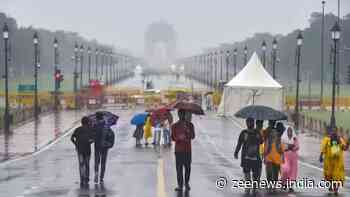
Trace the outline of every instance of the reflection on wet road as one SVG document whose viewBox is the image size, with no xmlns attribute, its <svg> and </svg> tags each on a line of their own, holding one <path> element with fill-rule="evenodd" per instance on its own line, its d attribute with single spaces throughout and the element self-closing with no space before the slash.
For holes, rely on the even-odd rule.
<svg viewBox="0 0 350 197">
<path fill-rule="evenodd" d="M 88 190 L 79 188 L 79 180 L 77 159 L 75 150 L 69 139 L 69 136 L 65 137 L 57 144 L 35 156 L 0 167 L 0 196 L 13 197 L 100 197 L 166 197 L 189 196 L 193 197 L 234 196 L 244 196 L 242 189 L 231 190 L 229 183 L 223 190 L 218 190 L 215 183 L 218 177 L 225 177 L 229 179 L 241 179 L 242 175 L 238 160 L 233 160 L 233 145 L 237 138 L 239 132 L 237 127 L 229 120 L 219 118 L 212 114 L 200 118 L 195 116 L 193 121 L 196 127 L 197 137 L 193 144 L 193 159 L 191 181 L 192 190 L 187 193 L 176 193 L 174 189 L 176 185 L 176 175 L 173 148 L 154 149 L 152 146 L 139 148 L 135 148 L 135 142 L 132 136 L 134 127 L 129 124 L 131 116 L 142 109 L 137 109 L 128 111 L 116 110 L 113 111 L 120 116 L 117 132 L 116 146 L 110 151 L 104 185 L 95 185 L 91 182 Z M 323 190 L 309 189 L 311 190 L 297 190 L 295 194 L 281 193 L 273 195 L 286 197 L 297 196 L 327 196 L 327 192 Z M 299 166 L 299 177 L 314 177 L 317 181 L 322 178 L 322 172 L 303 166 Z M 349 183 L 339 196 L 346 196 L 345 192 L 349 192 Z M 93 167 L 93 156 L 90 162 L 91 170 Z M 264 191 L 259 196 L 268 196 Z"/>
</svg>

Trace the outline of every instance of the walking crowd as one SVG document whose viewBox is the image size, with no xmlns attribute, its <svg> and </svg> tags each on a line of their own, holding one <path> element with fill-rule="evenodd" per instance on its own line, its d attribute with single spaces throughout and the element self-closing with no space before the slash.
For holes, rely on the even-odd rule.
<svg viewBox="0 0 350 197">
<path fill-rule="evenodd" d="M 246 118 L 246 124 L 247 128 L 241 131 L 234 153 L 234 156 L 237 160 L 239 152 L 241 152 L 241 166 L 243 170 L 245 180 L 257 183 L 261 181 L 263 163 L 265 166 L 266 178 L 269 183 L 273 183 L 271 187 L 266 188 L 270 194 L 277 192 L 278 181 L 280 182 L 284 191 L 293 192 L 298 176 L 298 158 L 299 144 L 298 137 L 292 127 L 285 128 L 284 123 L 273 120 L 269 120 L 267 128 L 263 129 L 264 121 L 251 118 Z M 343 152 L 349 148 L 349 143 L 333 129 L 329 127 L 327 130 L 327 134 L 323 139 L 321 146 L 320 161 L 324 167 L 324 180 L 333 183 L 328 189 L 330 193 L 338 194 L 339 188 L 343 184 L 345 179 L 344 166 L 344 159 Z M 257 194 L 259 188 L 259 184 L 253 184 L 253 188 L 246 188 L 244 193 L 248 194 L 252 193 L 253 195 Z"/>
<path fill-rule="evenodd" d="M 246 129 L 242 130 L 238 138 L 234 153 L 234 158 L 238 159 L 240 153 L 240 165 L 243 171 L 245 181 L 250 181 L 253 183 L 260 183 L 264 165 L 265 169 L 266 179 L 269 183 L 276 183 L 265 188 L 268 193 L 276 193 L 278 188 L 284 191 L 293 192 L 298 178 L 298 160 L 299 142 L 297 133 L 290 127 L 286 127 L 281 120 L 285 119 L 283 113 L 281 118 L 277 118 L 274 120 L 253 118 L 254 116 L 245 118 L 246 125 Z M 195 129 L 192 123 L 192 114 L 203 115 L 204 113 L 200 106 L 193 103 L 182 103 L 177 106 L 178 121 L 174 123 L 170 110 L 163 108 L 159 110 L 137 114 L 132 118 L 131 123 L 136 126 L 133 136 L 136 141 L 136 147 L 141 148 L 143 139 L 146 148 L 149 144 L 150 138 L 153 138 L 153 147 L 160 147 L 161 141 L 165 147 L 171 147 L 173 140 L 175 143 L 175 158 L 178 186 L 174 189 L 180 193 L 185 188 L 188 192 L 191 188 L 189 183 L 191 174 L 192 152 L 191 142 L 195 137 Z M 95 159 L 94 174 L 94 182 L 103 184 L 108 151 L 114 144 L 115 136 L 111 126 L 115 124 L 118 118 L 117 116 L 107 112 L 97 112 L 96 114 L 87 117 L 83 117 L 81 121 L 82 125 L 75 130 L 71 137 L 72 142 L 75 144 L 78 155 L 81 187 L 88 187 L 89 179 L 89 165 L 91 153 L 91 144 L 94 143 L 94 155 Z M 323 163 L 324 171 L 324 179 L 329 182 L 344 183 L 345 179 L 344 160 L 343 152 L 349 148 L 349 142 L 342 136 L 338 134 L 336 129 L 328 127 L 326 134 L 322 141 L 320 153 L 319 162 Z M 258 193 L 259 189 L 259 184 L 253 184 L 253 188 L 245 188 L 245 193 L 254 195 Z M 339 189 L 342 184 L 332 184 L 329 188 L 329 192 L 338 194 Z M 243 110 L 242 113 L 238 112 L 234 116 L 243 118 Z M 264 128 L 264 120 L 268 120 L 267 128 Z M 281 183 L 282 187 L 278 187 L 277 182 Z M 251 106 L 254 108 L 262 108 L 258 106 Z M 256 114 L 265 114 L 252 112 Z"/>
</svg>

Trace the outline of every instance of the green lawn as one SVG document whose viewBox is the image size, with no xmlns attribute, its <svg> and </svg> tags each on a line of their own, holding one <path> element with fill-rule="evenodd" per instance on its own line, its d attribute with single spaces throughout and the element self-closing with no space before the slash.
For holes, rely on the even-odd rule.
<svg viewBox="0 0 350 197">
<path fill-rule="evenodd" d="M 337 126 L 340 126 L 344 128 L 345 129 L 350 129 L 350 111 L 346 111 L 342 112 L 338 111 L 340 112 L 336 112 L 336 120 Z M 325 111 L 303 111 L 303 114 L 308 115 L 306 116 L 312 117 L 319 120 L 325 121 L 329 123 L 331 112 Z"/>
<path fill-rule="evenodd" d="M 319 98 L 320 96 L 320 84 L 316 83 L 315 83 L 311 85 L 311 94 L 312 98 Z M 341 86 L 340 84 L 340 96 L 350 96 L 350 85 L 346 84 L 342 84 Z M 309 89 L 308 85 L 304 84 L 301 84 L 300 87 L 300 93 L 301 97 L 305 97 L 308 98 L 309 94 Z M 324 89 L 324 96 L 329 98 L 331 97 L 332 89 L 332 85 L 330 84 L 325 84 Z M 294 84 L 291 85 L 293 85 L 292 89 L 291 87 L 285 87 L 285 94 L 288 96 L 295 96 L 296 92 L 295 94 L 296 89 Z"/>
</svg>

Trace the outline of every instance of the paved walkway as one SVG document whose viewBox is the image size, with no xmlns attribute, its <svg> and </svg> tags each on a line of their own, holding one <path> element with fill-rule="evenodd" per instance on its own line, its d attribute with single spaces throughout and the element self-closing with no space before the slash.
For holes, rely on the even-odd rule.
<svg viewBox="0 0 350 197">
<path fill-rule="evenodd" d="M 58 113 L 54 113 L 43 116 L 41 116 L 38 122 L 33 121 L 24 124 L 13 129 L 13 133 L 7 136 L 5 135 L 0 135 L 0 163 L 10 159 L 14 159 L 19 157 L 28 155 L 39 150 L 50 143 L 54 141 L 58 138 L 63 135 L 79 121 L 83 115 L 88 113 L 90 111 L 62 111 Z"/>
</svg>

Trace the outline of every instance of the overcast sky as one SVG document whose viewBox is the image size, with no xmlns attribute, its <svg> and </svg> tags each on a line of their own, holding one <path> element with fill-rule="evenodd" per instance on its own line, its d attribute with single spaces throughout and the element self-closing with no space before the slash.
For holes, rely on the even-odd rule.
<svg viewBox="0 0 350 197">
<path fill-rule="evenodd" d="M 55 30 L 61 29 L 78 32 L 89 39 L 94 38 L 105 43 L 110 43 L 123 48 L 127 48 L 138 55 L 142 55 L 144 47 L 143 38 L 146 27 L 152 22 L 164 20 L 173 25 L 178 35 L 178 51 L 183 55 L 198 53 L 203 48 L 216 46 L 220 43 L 238 41 L 242 40 L 256 32 L 287 33 L 295 29 L 308 26 L 308 19 L 312 12 L 321 10 L 321 0 L 0 0 L 0 10 L 15 18 L 20 26 L 32 26 Z M 326 12 L 337 12 L 337 0 L 328 0 L 326 4 Z M 342 7 L 341 11 L 343 15 L 350 12 L 350 0 L 341 0 Z"/>
</svg>

